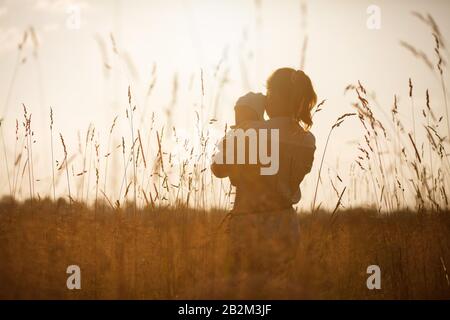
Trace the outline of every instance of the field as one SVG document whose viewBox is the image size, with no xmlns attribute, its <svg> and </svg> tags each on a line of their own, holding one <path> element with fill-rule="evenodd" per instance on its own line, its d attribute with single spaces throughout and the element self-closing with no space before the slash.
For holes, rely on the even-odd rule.
<svg viewBox="0 0 450 320">
<path fill-rule="evenodd" d="M 26 24 L 8 55 L 14 66 L 2 82 L 5 89 L 5 102 L 0 115 L 0 253 L 0 299 L 414 299 L 450 299 L 450 160 L 450 119 L 448 103 L 448 64 L 450 53 L 440 26 L 430 14 L 412 11 L 411 18 L 428 37 L 396 41 L 400 60 L 412 57 L 411 70 L 388 70 L 403 78 L 392 86 L 376 69 L 330 86 L 339 88 L 339 98 L 324 90 L 312 112 L 314 123 L 312 130 L 317 139 L 313 169 L 301 184 L 302 198 L 296 209 L 300 234 L 286 264 L 263 267 L 257 262 L 269 258 L 263 245 L 253 247 L 249 255 L 259 257 L 236 267 L 228 225 L 235 191 L 227 180 L 214 177 L 209 167 L 217 142 L 230 128 L 232 107 L 239 95 L 256 87 L 248 82 L 249 76 L 266 62 L 254 58 L 258 53 L 244 31 L 237 47 L 238 62 L 228 57 L 226 49 L 216 63 L 197 66 L 180 58 L 180 64 L 190 68 L 168 72 L 158 61 L 132 62 L 127 38 L 116 37 L 112 31 L 100 34 L 94 29 L 90 30 L 85 50 L 97 43 L 101 54 L 91 59 L 99 63 L 97 73 L 91 64 L 63 61 L 84 73 L 73 78 L 72 86 L 52 73 L 41 79 L 40 63 L 52 60 L 54 48 L 38 41 L 45 31 Z M 70 265 L 79 265 L 81 272 L 81 290 L 69 290 L 66 285 Z M 367 268 L 373 265 L 381 267 L 381 290 L 369 290 Z M 310 73 L 317 88 L 338 73 L 323 66 L 323 73 Z M 308 34 L 302 32 L 301 69 L 306 61 Z M 96 98 L 92 100 L 80 89 L 86 84 L 94 89 Z M 359 58 L 369 65 L 363 51 L 359 52 L 359 41 L 373 42 L 371 36 L 357 41 Z M 353 62 L 350 55 L 335 63 L 350 68 Z M 67 92 L 53 88 L 54 82 L 62 83 L 71 95 L 65 100 Z M 37 71 L 37 84 L 30 82 L 23 88 L 24 78 L 34 78 L 34 67 Z M 68 109 L 66 101 L 89 109 Z M 136 70 L 146 74 L 145 81 L 133 76 Z M 102 76 L 85 81 L 91 71 Z M 43 78 L 52 80 L 44 93 Z M 331 57 L 326 50 L 320 49 L 326 62 Z M 261 9 L 261 1 L 255 1 L 256 15 Z M 54 44 L 56 48 L 64 47 L 57 38 Z M 39 94 L 28 96 L 30 89 L 37 90 Z M 254 82 L 263 83 L 268 74 Z M 138 54 L 144 48 L 139 39 Z M 102 80 L 104 90 L 96 89 Z M 306 17 L 306 6 L 304 2 L 301 7 Z M 183 52 L 175 42 L 176 51 Z"/>
<path fill-rule="evenodd" d="M 63 200 L 53 203 L 49 200 L 21 204 L 4 198 L 0 206 L 0 299 L 17 299 L 152 299 L 245 298 L 334 299 L 450 299 L 448 268 L 450 261 L 450 212 L 430 213 L 398 212 L 383 216 L 372 210 L 355 210 L 341 211 L 333 216 L 323 212 L 299 215 L 300 233 L 296 255 L 290 263 L 287 274 L 260 274 L 258 269 L 242 270 L 240 275 L 231 270 L 226 222 L 221 224 L 226 212 L 179 209 L 144 209 L 134 213 L 133 209 L 90 209 L 78 204 L 70 205 Z M 73 263 L 81 268 L 81 290 L 68 290 L 66 268 Z M 367 267 L 374 264 L 381 267 L 381 290 L 367 290 Z"/>
</svg>

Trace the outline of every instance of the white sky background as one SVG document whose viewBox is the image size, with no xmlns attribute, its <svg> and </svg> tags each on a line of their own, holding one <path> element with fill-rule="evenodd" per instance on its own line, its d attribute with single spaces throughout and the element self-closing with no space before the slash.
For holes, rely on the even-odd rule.
<svg viewBox="0 0 450 320">
<path fill-rule="evenodd" d="M 8 153 L 13 154 L 15 118 L 22 119 L 21 103 L 25 103 L 33 116 L 37 140 L 36 149 L 39 179 L 49 179 L 48 163 L 49 145 L 48 137 L 49 107 L 53 107 L 55 115 L 55 132 L 64 134 L 70 152 L 77 148 L 77 130 L 84 134 L 90 122 L 99 130 L 101 142 L 105 139 L 113 118 L 118 115 L 122 118 L 116 130 L 119 136 L 128 130 L 124 115 L 127 102 L 127 85 L 131 84 L 138 111 L 148 116 L 153 111 L 159 124 L 167 123 L 165 109 L 170 105 L 174 74 L 178 77 L 179 95 L 172 112 L 174 125 L 180 130 L 192 131 L 196 110 L 200 110 L 201 99 L 200 68 L 204 73 L 204 121 L 213 117 L 213 102 L 219 89 L 220 79 L 228 69 L 228 81 L 221 91 L 215 128 L 222 130 L 224 122 L 233 123 L 232 109 L 236 98 L 250 90 L 263 92 L 266 78 L 278 67 L 299 67 L 303 37 L 307 33 L 308 39 L 305 72 L 310 75 L 320 100 L 327 99 L 324 109 L 317 116 L 312 130 L 317 140 L 317 153 L 313 171 L 307 180 L 314 180 L 329 127 L 340 114 L 353 111 L 350 105 L 352 97 L 342 95 L 346 86 L 359 80 L 371 91 L 375 91 L 381 105 L 389 115 L 395 93 L 399 96 L 400 116 L 406 127 L 410 125 L 410 107 L 408 99 L 408 77 L 415 82 L 418 115 L 424 105 L 426 88 L 430 89 L 433 108 L 437 114 L 445 114 L 439 82 L 425 66 L 399 45 L 399 40 L 404 40 L 425 51 L 435 63 L 434 41 L 428 28 L 411 15 L 411 11 L 432 14 L 446 38 L 450 29 L 450 1 L 330 1 L 320 0 L 307 2 L 306 23 L 301 20 L 301 0 L 262 1 L 259 10 L 256 1 L 233 0 L 223 1 L 178 0 L 168 1 L 19 1 L 0 1 L 0 117 L 5 118 L 4 129 Z M 325 162 L 327 166 L 336 168 L 345 173 L 356 154 L 354 141 L 361 139 L 361 128 L 356 119 L 347 122 L 333 135 Z M 26 46 L 27 62 L 18 67 L 16 77 L 12 82 L 17 56 L 17 46 L 25 29 L 34 26 L 39 39 L 38 58 L 33 58 L 30 42 Z M 381 30 L 370 30 L 366 27 L 367 7 L 373 3 L 381 8 Z M 72 30 L 67 27 L 69 5 L 80 7 L 81 29 Z M 113 32 L 118 50 L 129 57 L 135 70 L 135 75 L 123 60 L 114 55 L 109 35 Z M 145 99 L 154 63 L 156 66 L 156 85 L 149 99 Z M 0 189 L 7 193 L 6 175 L 3 166 L 0 171 Z M 305 181 L 304 199 L 310 199 L 312 181 Z M 103 60 L 97 39 L 103 39 L 108 61 Z M 112 67 L 109 71 L 103 66 L 105 61 Z M 57 158 L 62 159 L 58 143 Z M 215 70 L 222 59 L 219 71 L 215 76 Z M 41 192 L 48 192 L 48 182 Z"/>
</svg>

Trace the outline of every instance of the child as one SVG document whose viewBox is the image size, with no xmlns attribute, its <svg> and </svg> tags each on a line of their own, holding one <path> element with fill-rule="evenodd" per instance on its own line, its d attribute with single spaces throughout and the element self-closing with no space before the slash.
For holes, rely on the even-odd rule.
<svg viewBox="0 0 450 320">
<path fill-rule="evenodd" d="M 235 124 L 229 128 L 236 129 L 240 127 L 246 123 L 250 123 L 256 121 L 264 121 L 264 114 L 266 106 L 267 101 L 267 97 L 260 93 L 256 93 L 250 92 L 245 95 L 239 98 L 235 105 L 234 109 L 235 113 Z M 291 196 L 291 200 L 293 204 L 298 203 L 301 197 L 301 192 L 299 186 Z M 213 160 L 218 159 L 224 159 L 224 154 L 222 150 L 220 152 L 214 155 Z M 221 176 L 220 170 L 217 170 L 217 165 L 216 167 L 213 162 L 212 170 L 215 171 L 216 176 Z M 233 178 L 233 173 L 229 177 L 232 185 L 236 185 L 236 184 Z M 230 131 L 224 139 L 231 133 Z M 247 170 L 251 168 L 248 166 Z M 223 140 L 220 142 L 223 143 Z M 248 159 L 247 154 L 246 157 Z M 244 127 L 245 130 L 245 124 Z"/>
<path fill-rule="evenodd" d="M 217 177 L 225 177 L 225 172 L 233 167 L 225 164 L 225 154 L 224 152 L 225 142 L 233 133 L 234 129 L 242 128 L 241 126 L 246 123 L 257 121 L 264 121 L 264 117 L 266 98 L 263 94 L 250 92 L 239 98 L 234 107 L 235 117 L 235 125 L 229 126 L 232 130 L 227 133 L 224 138 L 219 141 L 217 145 L 219 151 L 213 155 L 212 160 L 211 168 Z M 232 185 L 236 185 L 231 177 L 230 177 Z M 235 148 L 235 156 L 237 150 Z"/>
<path fill-rule="evenodd" d="M 264 116 L 265 108 L 267 101 L 267 97 L 261 93 L 257 93 L 249 92 L 244 96 L 238 99 L 234 108 L 235 112 L 235 121 L 236 125 L 230 127 L 233 129 L 238 127 L 247 121 L 264 121 Z M 301 191 L 299 186 L 296 191 L 292 195 L 291 199 L 293 204 L 299 202 L 301 197 Z"/>
</svg>

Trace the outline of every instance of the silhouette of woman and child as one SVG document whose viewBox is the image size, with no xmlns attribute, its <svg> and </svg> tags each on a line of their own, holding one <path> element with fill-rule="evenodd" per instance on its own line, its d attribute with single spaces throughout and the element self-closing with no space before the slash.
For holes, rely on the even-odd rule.
<svg viewBox="0 0 450 320">
<path fill-rule="evenodd" d="M 293 205 L 300 201 L 301 195 L 299 185 L 311 169 L 314 157 L 315 145 L 315 138 L 309 130 L 312 125 L 312 117 L 311 112 L 317 101 L 317 97 L 310 79 L 303 71 L 290 68 L 279 68 L 267 80 L 267 95 L 251 92 L 239 98 L 235 106 L 235 126 L 230 130 L 243 129 L 267 130 L 278 129 L 279 160 L 278 171 L 271 175 L 262 175 L 259 170 L 260 164 L 231 164 L 217 161 L 218 153 L 213 158 L 211 168 L 214 175 L 219 178 L 229 178 L 231 183 L 236 189 L 234 204 L 230 216 L 228 227 L 231 240 L 231 258 L 230 270 L 234 275 L 239 274 L 236 285 L 243 282 L 255 282 L 248 288 L 256 294 L 274 274 L 285 280 L 289 277 L 289 266 L 295 256 L 299 234 L 297 217 Z M 264 110 L 269 119 L 264 121 Z M 248 143 L 245 152 L 248 157 Z M 258 149 L 262 142 L 258 141 Z M 223 149 L 220 153 L 226 153 Z"/>
</svg>

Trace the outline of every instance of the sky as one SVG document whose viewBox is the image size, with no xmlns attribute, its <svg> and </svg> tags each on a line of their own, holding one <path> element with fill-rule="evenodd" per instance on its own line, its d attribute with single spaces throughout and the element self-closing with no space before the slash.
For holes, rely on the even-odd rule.
<svg viewBox="0 0 450 320">
<path fill-rule="evenodd" d="M 141 124 L 148 127 L 150 115 L 154 112 L 158 125 L 174 126 L 186 136 L 195 135 L 196 110 L 201 116 L 201 121 L 206 125 L 210 119 L 217 119 L 209 128 L 221 133 L 225 123 L 233 123 L 233 106 L 238 97 L 249 91 L 265 92 L 265 81 L 272 72 L 280 67 L 300 68 L 305 37 L 307 42 L 304 58 L 304 70 L 311 78 L 320 101 L 326 99 L 323 110 L 315 116 L 312 131 L 316 137 L 318 154 L 323 150 L 329 128 L 340 114 L 352 111 L 351 103 L 355 98 L 353 94 L 344 95 L 344 87 L 360 80 L 369 91 L 375 93 L 380 106 L 375 112 L 382 117 L 389 113 L 396 94 L 400 105 L 399 114 L 405 125 L 411 125 L 411 111 L 408 101 L 408 79 L 412 78 L 417 89 L 418 115 L 425 102 L 425 90 L 430 89 L 434 111 L 438 114 L 444 114 L 444 102 L 439 81 L 426 65 L 414 57 L 398 43 L 403 40 L 426 52 L 434 62 L 434 41 L 429 28 L 412 15 L 413 11 L 432 15 L 446 38 L 450 25 L 448 17 L 450 2 L 443 0 L 425 1 L 415 0 L 383 1 L 329 0 L 301 1 L 235 0 L 223 1 L 189 0 L 111 1 L 19 0 L 0 2 L 0 114 L 6 145 L 6 153 L 14 159 L 15 120 L 23 117 L 22 102 L 33 115 L 36 144 L 37 173 L 42 180 L 49 179 L 49 109 L 53 108 L 55 132 L 64 134 L 69 150 L 77 149 L 77 135 L 83 135 L 90 123 L 96 126 L 99 141 L 105 143 L 110 125 L 117 114 L 122 120 L 117 125 L 118 136 L 128 130 L 125 118 L 129 85 Z M 347 171 L 357 154 L 355 143 L 361 139 L 361 127 L 356 119 L 350 119 L 332 135 L 325 160 L 326 167 Z M 370 29 L 367 22 L 373 15 L 366 10 L 373 5 L 380 9 L 379 29 Z M 31 27 L 35 31 L 37 42 L 34 46 L 30 37 L 20 54 L 18 48 L 24 32 Z M 7 194 L 6 173 L 1 169 L 0 190 Z M 317 175 L 318 160 L 308 178 L 313 181 Z M 58 146 L 56 158 L 60 159 L 62 150 Z M 154 86 L 148 95 L 151 82 Z"/>
</svg>

